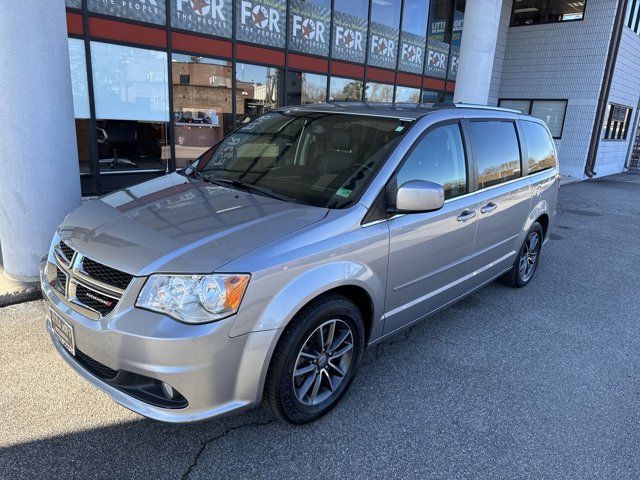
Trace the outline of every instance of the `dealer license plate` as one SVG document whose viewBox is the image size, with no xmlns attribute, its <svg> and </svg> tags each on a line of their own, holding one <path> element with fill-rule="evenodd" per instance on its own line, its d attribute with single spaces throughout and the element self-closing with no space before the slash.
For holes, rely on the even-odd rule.
<svg viewBox="0 0 640 480">
<path fill-rule="evenodd" d="M 60 343 L 71 355 L 75 356 L 75 343 L 73 327 L 54 311 L 50 309 L 50 314 L 49 319 L 52 330 Z"/>
</svg>

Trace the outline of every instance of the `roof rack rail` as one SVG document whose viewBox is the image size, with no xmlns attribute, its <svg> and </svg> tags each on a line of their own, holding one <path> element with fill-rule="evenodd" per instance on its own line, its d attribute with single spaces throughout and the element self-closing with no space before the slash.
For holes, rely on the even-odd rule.
<svg viewBox="0 0 640 480">
<path fill-rule="evenodd" d="M 477 109 L 498 111 L 521 114 L 522 112 L 519 110 L 512 109 L 500 107 L 476 104 L 457 102 L 459 103 L 447 102 L 443 102 L 441 103 L 435 103 L 432 108 L 441 108 L 445 109 L 448 108 Z"/>
</svg>

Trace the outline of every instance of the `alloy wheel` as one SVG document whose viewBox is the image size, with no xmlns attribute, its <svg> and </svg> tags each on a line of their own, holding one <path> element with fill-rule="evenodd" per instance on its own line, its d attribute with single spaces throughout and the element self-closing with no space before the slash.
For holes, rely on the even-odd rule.
<svg viewBox="0 0 640 480">
<path fill-rule="evenodd" d="M 529 236 L 526 243 L 519 262 L 519 272 L 521 280 L 526 283 L 530 280 L 534 273 L 537 265 L 538 256 L 540 251 L 540 236 L 538 232 L 534 231 Z"/>
<path fill-rule="evenodd" d="M 298 401 L 307 406 L 312 406 L 320 404 L 332 396 L 345 379 L 352 361 L 353 351 L 353 334 L 349 325 L 341 319 L 332 319 L 325 322 L 312 332 L 301 348 L 296 359 L 292 378 L 294 391 Z"/>
</svg>

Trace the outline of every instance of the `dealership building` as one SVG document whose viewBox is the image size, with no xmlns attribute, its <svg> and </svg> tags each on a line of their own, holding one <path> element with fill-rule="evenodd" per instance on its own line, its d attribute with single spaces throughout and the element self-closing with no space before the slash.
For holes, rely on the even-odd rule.
<svg viewBox="0 0 640 480">
<path fill-rule="evenodd" d="M 545 120 L 557 142 L 562 175 L 581 179 L 606 175 L 637 167 L 638 107 L 640 96 L 640 0 L 96 0 L 32 0 L 26 13 L 24 2 L 7 2 L 0 17 L 1 70 L 0 123 L 3 133 L 0 151 L 0 239 L 7 271 L 20 278 L 32 278 L 35 254 L 63 215 L 85 196 L 102 194 L 180 169 L 233 129 L 275 107 L 329 101 L 356 101 L 409 103 L 458 101 L 514 108 Z M 22 246 L 34 243 L 26 254 Z"/>
</svg>

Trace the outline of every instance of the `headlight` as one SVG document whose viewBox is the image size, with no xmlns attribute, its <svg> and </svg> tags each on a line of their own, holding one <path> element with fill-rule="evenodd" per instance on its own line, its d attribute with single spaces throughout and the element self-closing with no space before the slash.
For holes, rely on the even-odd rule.
<svg viewBox="0 0 640 480">
<path fill-rule="evenodd" d="M 239 307 L 249 281 L 249 275 L 234 274 L 230 275 L 153 275 L 149 277 L 136 302 L 136 306 L 169 315 L 183 322 L 196 324 L 209 322 L 222 319 L 236 313 Z"/>
</svg>

